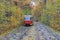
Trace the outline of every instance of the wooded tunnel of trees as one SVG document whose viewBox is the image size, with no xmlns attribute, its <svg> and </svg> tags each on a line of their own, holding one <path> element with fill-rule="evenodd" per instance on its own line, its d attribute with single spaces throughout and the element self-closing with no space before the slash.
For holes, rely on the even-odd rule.
<svg viewBox="0 0 60 40">
<path fill-rule="evenodd" d="M 35 17 L 36 18 L 39 20 L 41 21 L 39 22 L 45 23 L 43 24 L 47 25 L 55 30 L 56 30 L 60 31 L 60 0 L 46 0 L 44 1 L 39 1 L 39 4 L 33 9 L 32 10 L 33 13 L 32 13 Z"/>
<path fill-rule="evenodd" d="M 30 14 L 30 13 L 35 17 L 35 21 L 37 18 L 38 20 L 46 25 L 50 26 L 51 27 L 56 30 L 60 31 L 60 0 L 39 0 L 39 2 L 35 7 L 31 8 L 30 9 L 29 5 L 31 1 L 32 0 L 0 0 L 0 34 L 4 33 L 15 28 L 20 27 L 21 24 L 22 26 L 21 22 L 22 23 L 24 18 L 23 18 L 26 13 Z M 27 4 L 27 8 L 26 6 Z M 25 7 L 25 8 L 24 9 L 24 7 Z M 27 9 L 28 9 L 28 10 L 27 11 Z"/>
</svg>

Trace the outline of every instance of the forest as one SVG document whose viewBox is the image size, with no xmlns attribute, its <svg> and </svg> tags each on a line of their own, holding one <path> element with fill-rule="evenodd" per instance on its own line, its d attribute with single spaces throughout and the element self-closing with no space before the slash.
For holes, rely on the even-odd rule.
<svg viewBox="0 0 60 40">
<path fill-rule="evenodd" d="M 29 6 L 29 3 L 31 2 L 31 0 L 0 0 L 0 34 L 7 32 L 15 28 L 20 27 L 20 25 L 22 25 L 23 24 L 24 16 L 25 14 L 32 14 L 36 18 L 34 20 L 38 19 L 40 22 L 44 23 L 45 25 L 47 25 L 55 30 L 57 30 L 60 31 L 60 0 L 54 0 L 52 1 L 52 0 L 48 0 L 48 1 L 42 1 L 41 2 L 39 1 L 39 3 L 34 8 L 32 8 Z M 22 24 L 21 23 L 22 23 Z"/>
</svg>

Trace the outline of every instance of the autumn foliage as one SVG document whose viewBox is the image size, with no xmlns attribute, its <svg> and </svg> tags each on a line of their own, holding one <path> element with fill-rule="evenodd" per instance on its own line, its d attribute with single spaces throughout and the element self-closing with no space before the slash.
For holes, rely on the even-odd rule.
<svg viewBox="0 0 60 40">
<path fill-rule="evenodd" d="M 4 0 L 6 1 L 0 0 L 0 35 L 4 33 L 6 33 L 11 30 L 15 28 L 20 27 L 22 19 L 23 19 L 22 16 L 23 18 L 22 11 L 23 10 L 19 9 L 21 8 L 13 4 L 15 3 L 11 0 L 9 1 Z M 11 1 L 11 2 L 10 3 L 10 1 Z"/>
<path fill-rule="evenodd" d="M 44 1 L 39 3 L 37 6 L 32 9 L 32 13 L 34 17 L 34 20 L 38 20 L 36 19 L 40 20 L 40 22 L 44 23 L 44 24 L 49 26 L 55 30 L 56 30 L 60 31 L 60 1 L 59 0 L 55 0 L 51 1 L 53 0 L 49 0 L 45 3 L 47 4 L 44 4 Z"/>
</svg>

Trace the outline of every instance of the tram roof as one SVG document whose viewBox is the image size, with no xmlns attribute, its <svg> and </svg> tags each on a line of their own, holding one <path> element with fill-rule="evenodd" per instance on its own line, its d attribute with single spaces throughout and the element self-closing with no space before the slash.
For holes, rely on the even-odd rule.
<svg viewBox="0 0 60 40">
<path fill-rule="evenodd" d="M 32 15 L 25 15 L 25 17 L 32 17 Z"/>
</svg>

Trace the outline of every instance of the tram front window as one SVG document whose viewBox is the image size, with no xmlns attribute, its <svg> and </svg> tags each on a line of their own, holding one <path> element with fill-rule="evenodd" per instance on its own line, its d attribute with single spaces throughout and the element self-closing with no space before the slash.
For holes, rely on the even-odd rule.
<svg viewBox="0 0 60 40">
<path fill-rule="evenodd" d="M 25 20 L 30 20 L 30 18 L 28 17 L 26 17 Z"/>
</svg>

